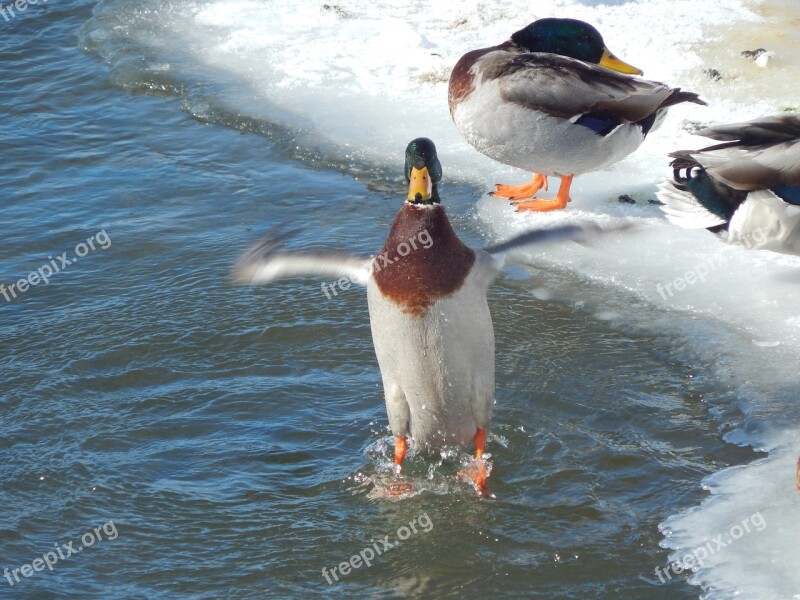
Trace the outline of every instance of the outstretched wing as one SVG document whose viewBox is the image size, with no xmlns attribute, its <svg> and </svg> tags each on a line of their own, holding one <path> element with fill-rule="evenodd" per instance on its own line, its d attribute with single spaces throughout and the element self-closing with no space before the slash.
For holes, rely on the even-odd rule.
<svg viewBox="0 0 800 600">
<path fill-rule="evenodd" d="M 524 257 L 519 257 L 513 253 L 517 250 L 534 245 L 570 241 L 581 243 L 588 243 L 602 236 L 633 229 L 633 225 L 625 223 L 604 228 L 592 223 L 585 222 L 577 224 L 566 225 L 553 228 L 532 230 L 524 232 L 501 243 L 483 248 L 494 258 L 494 266 L 498 271 L 508 262 L 524 261 Z"/>
<path fill-rule="evenodd" d="M 239 283 L 254 284 L 266 284 L 279 279 L 304 276 L 316 276 L 334 279 L 346 277 L 355 283 L 365 286 L 370 274 L 372 260 L 362 258 L 343 252 L 334 251 L 326 252 L 279 252 L 279 248 L 298 231 L 285 232 L 276 227 L 265 234 L 239 258 L 234 268 L 234 280 Z"/>
</svg>

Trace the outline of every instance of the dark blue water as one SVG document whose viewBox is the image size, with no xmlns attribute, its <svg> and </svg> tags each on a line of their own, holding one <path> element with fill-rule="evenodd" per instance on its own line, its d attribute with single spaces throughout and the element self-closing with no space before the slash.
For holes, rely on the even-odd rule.
<svg viewBox="0 0 800 600">
<path fill-rule="evenodd" d="M 579 302 L 537 300 L 527 290 L 556 283 L 561 274 L 521 272 L 500 280 L 489 295 L 497 336 L 497 405 L 490 450 L 494 500 L 479 499 L 455 474 L 461 454 L 410 457 L 408 469 L 421 493 L 396 503 L 375 493 L 390 453 L 379 372 L 372 348 L 364 292 L 353 289 L 328 300 L 315 280 L 297 280 L 266 289 L 237 288 L 229 281 L 232 262 L 260 230 L 286 221 L 302 228 L 292 247 L 338 247 L 367 255 L 379 248 L 402 199 L 402 147 L 394 170 L 344 164 L 298 148 L 292 133 L 253 121 L 206 124 L 182 111 L 180 97 L 134 93 L 118 87 L 100 57 L 84 52 L 77 36 L 96 3 L 66 0 L 31 7 L 8 24 L 0 19 L 1 213 L 0 280 L 7 288 L 66 252 L 72 263 L 8 301 L 0 297 L 0 564 L 0 598 L 305 598 L 310 596 L 403 597 L 690 598 L 696 595 L 682 577 L 662 586 L 652 573 L 667 560 L 656 524 L 702 498 L 701 477 L 753 456 L 720 440 L 740 419 L 734 408 L 709 412 L 709 404 L 724 406 L 728 390 L 703 377 L 692 347 L 677 336 L 629 331 L 593 317 Z M 445 185 L 443 198 L 457 231 L 470 243 L 480 244 L 485 236 L 471 209 L 481 190 Z M 394 543 L 409 532 L 400 545 L 328 583 L 323 574 L 385 538 Z M 51 569 L 35 560 L 61 550 Z M 96 249 L 77 247 L 92 238 Z"/>
</svg>

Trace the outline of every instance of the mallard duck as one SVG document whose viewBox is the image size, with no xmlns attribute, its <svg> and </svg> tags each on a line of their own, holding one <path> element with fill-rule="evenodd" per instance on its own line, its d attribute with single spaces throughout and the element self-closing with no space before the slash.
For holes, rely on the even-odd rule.
<svg viewBox="0 0 800 600">
<path fill-rule="evenodd" d="M 684 102 L 705 104 L 696 94 L 669 87 L 661 83 L 636 78 L 642 71 L 616 58 L 606 47 L 600 33 L 592 26 L 580 20 L 548 18 L 535 21 L 512 35 L 511 39 L 499 45 L 472 51 L 462 56 L 453 69 L 449 83 L 449 107 L 454 123 L 468 142 L 482 153 L 502 163 L 534 172 L 533 181 L 524 185 L 497 185 L 493 195 L 516 200 L 533 197 L 541 188 L 548 189 L 547 176 L 561 177 L 561 183 L 554 200 L 535 199 L 515 203 L 518 210 L 545 211 L 564 208 L 570 200 L 569 191 L 574 176 L 603 168 L 620 160 L 638 148 L 648 133 L 658 126 L 668 107 Z"/>
<path fill-rule="evenodd" d="M 699 131 L 699 135 L 723 142 L 700 150 L 688 150 L 671 153 L 674 178 L 662 183 L 657 194 L 670 221 L 686 228 L 705 228 L 722 236 L 726 241 L 752 248 L 767 249 L 788 254 L 800 254 L 800 114 L 783 114 L 735 124 L 713 126 Z"/>
<path fill-rule="evenodd" d="M 399 472 L 410 443 L 423 448 L 451 444 L 475 446 L 476 467 L 470 473 L 477 490 L 486 495 L 486 464 L 481 459 L 492 414 L 495 381 L 494 358 L 494 331 L 485 293 L 511 251 L 523 245 L 580 237 L 599 232 L 597 228 L 570 226 L 524 233 L 502 244 L 482 249 L 468 247 L 457 237 L 440 202 L 437 185 L 443 173 L 433 142 L 425 137 L 412 141 L 406 149 L 405 174 L 409 185 L 407 198 L 395 219 L 387 239 L 376 258 L 366 259 L 340 253 L 278 253 L 285 237 L 271 233 L 242 256 L 234 271 L 239 282 L 265 284 L 280 278 L 308 275 L 342 278 L 366 286 L 373 342 L 382 376 L 389 425 L 395 437 L 394 462 Z"/>
</svg>

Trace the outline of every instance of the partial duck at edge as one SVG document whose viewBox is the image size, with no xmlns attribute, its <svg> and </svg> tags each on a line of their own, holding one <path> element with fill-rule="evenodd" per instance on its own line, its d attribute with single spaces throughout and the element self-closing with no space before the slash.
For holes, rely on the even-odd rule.
<svg viewBox="0 0 800 600">
<path fill-rule="evenodd" d="M 787 254 L 800 255 L 800 114 L 791 113 L 759 118 L 746 122 L 708 127 L 697 134 L 722 143 L 696 150 L 682 150 L 670 154 L 674 171 L 673 179 L 664 181 L 660 186 L 657 196 L 668 219 L 681 227 L 693 229 L 707 229 L 718 234 L 727 242 L 755 249 L 766 249 Z"/>
</svg>

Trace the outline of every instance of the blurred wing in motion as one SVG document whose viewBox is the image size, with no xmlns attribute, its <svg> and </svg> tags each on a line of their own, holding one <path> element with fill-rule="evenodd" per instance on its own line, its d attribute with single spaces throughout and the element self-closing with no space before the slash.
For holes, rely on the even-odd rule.
<svg viewBox="0 0 800 600">
<path fill-rule="evenodd" d="M 234 267 L 233 275 L 235 282 L 245 284 L 266 284 L 279 279 L 306 276 L 317 276 L 329 279 L 349 278 L 353 282 L 365 286 L 370 274 L 372 260 L 361 258 L 341 251 L 319 252 L 279 252 L 279 248 L 289 239 L 298 233 L 298 230 L 284 231 L 280 228 L 274 228 L 265 234 L 239 258 Z"/>
<path fill-rule="evenodd" d="M 622 224 L 604 228 L 592 223 L 585 223 L 566 225 L 553 228 L 532 230 L 520 234 L 504 242 L 483 248 L 495 259 L 495 268 L 500 269 L 508 262 L 515 262 L 514 251 L 523 248 L 534 245 L 570 241 L 586 244 L 602 236 L 635 228 L 630 224 Z M 524 261 L 524 257 L 518 259 Z"/>
</svg>

